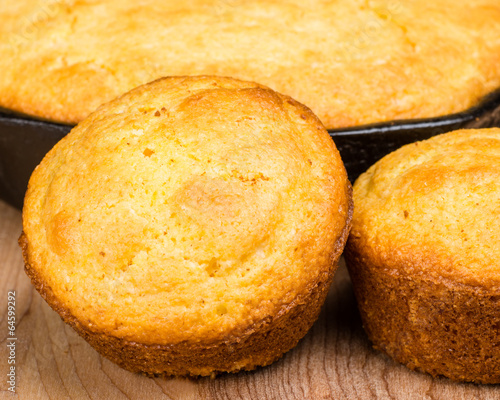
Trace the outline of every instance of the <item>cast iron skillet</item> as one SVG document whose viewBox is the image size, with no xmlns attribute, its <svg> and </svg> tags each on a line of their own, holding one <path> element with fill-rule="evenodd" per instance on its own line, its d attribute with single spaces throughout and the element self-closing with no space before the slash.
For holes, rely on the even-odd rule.
<svg viewBox="0 0 500 400">
<path fill-rule="evenodd" d="M 463 112 L 442 117 L 427 119 L 392 121 L 388 123 L 380 123 L 350 128 L 330 130 L 329 132 L 339 150 L 352 182 L 370 166 L 385 155 L 408 143 L 426 139 L 438 134 L 462 128 L 478 128 L 500 126 L 500 89 L 487 96 L 476 106 Z M 71 130 L 72 126 L 37 120 L 0 111 L 0 197 L 17 207 L 21 208 L 28 180 L 33 170 L 47 152 L 64 136 Z"/>
</svg>

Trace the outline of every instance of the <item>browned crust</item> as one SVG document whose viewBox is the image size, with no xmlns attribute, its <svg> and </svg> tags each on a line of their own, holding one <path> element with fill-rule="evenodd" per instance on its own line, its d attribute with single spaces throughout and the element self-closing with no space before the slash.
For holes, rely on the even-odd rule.
<svg viewBox="0 0 500 400">
<path fill-rule="evenodd" d="M 317 318 L 330 288 L 337 265 L 350 231 L 353 207 L 350 184 L 348 182 L 349 209 L 346 223 L 334 246 L 330 264 L 304 294 L 282 309 L 278 314 L 260 321 L 236 338 L 232 336 L 227 340 L 219 342 L 184 342 L 173 345 L 147 345 L 126 340 L 90 330 L 86 327 L 65 307 L 59 301 L 49 286 L 45 284 L 39 273 L 31 267 L 28 248 L 28 240 L 23 231 L 18 241 L 22 249 L 26 272 L 36 289 L 47 302 L 61 317 L 68 324 L 102 355 L 129 371 L 140 372 L 150 375 L 189 375 L 193 376 L 204 375 L 212 375 L 222 372 L 236 372 L 240 370 L 249 370 L 270 364 L 280 358 L 286 352 L 297 345 L 298 341 L 305 335 Z"/>
<path fill-rule="evenodd" d="M 369 260 L 356 245 L 356 239 L 349 239 L 344 255 L 348 266 L 365 331 L 376 348 L 383 351 L 395 360 L 414 370 L 426 372 L 434 376 L 442 375 L 456 381 L 461 381 L 492 384 L 500 382 L 500 292 L 444 280 L 436 281 L 428 277 L 407 275 L 404 267 L 392 270 L 380 269 Z"/>
</svg>

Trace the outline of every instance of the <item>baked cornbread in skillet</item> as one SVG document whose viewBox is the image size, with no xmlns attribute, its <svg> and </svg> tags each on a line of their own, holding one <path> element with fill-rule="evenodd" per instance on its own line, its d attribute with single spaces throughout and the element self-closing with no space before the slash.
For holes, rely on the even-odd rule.
<svg viewBox="0 0 500 400">
<path fill-rule="evenodd" d="M 410 368 L 448 377 L 454 380 L 484 383 L 500 383 L 500 265 L 498 256 L 500 249 L 500 128 L 489 129 L 456 131 L 405 146 L 385 157 L 358 178 L 353 188 L 355 208 L 352 228 L 345 255 L 365 329 L 374 346 Z"/>
<path fill-rule="evenodd" d="M 23 234 L 21 240 L 27 273 L 45 300 L 99 352 L 128 370 L 153 374 L 182 375 L 209 375 L 226 371 L 248 370 L 273 362 L 298 343 L 318 316 L 348 235 L 352 211 L 351 190 L 342 161 L 325 128 L 309 109 L 292 99 L 257 84 L 226 78 L 201 76 L 164 78 L 136 89 L 103 106 L 77 126 L 47 154 L 30 179 L 23 212 Z"/>
<path fill-rule="evenodd" d="M 0 106 L 42 118 L 69 123 L 79 122 L 98 106 L 135 87 L 163 76 L 201 74 L 231 76 L 264 84 L 281 93 L 287 94 L 311 108 L 328 129 L 399 119 L 436 117 L 464 110 L 477 103 L 481 97 L 500 87 L 500 2 L 496 0 L 419 0 L 405 1 L 383 0 L 304 1 L 192 0 L 188 1 L 144 0 L 139 3 L 132 0 L 82 1 L 0 0 Z"/>
</svg>

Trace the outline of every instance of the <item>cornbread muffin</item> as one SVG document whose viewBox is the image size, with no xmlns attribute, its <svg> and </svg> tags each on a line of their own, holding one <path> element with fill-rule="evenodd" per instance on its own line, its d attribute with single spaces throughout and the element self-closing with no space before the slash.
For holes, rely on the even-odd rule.
<svg viewBox="0 0 500 400">
<path fill-rule="evenodd" d="M 229 76 L 261 83 L 296 99 L 311 108 L 328 129 L 398 119 L 440 116 L 463 110 L 477 103 L 480 98 L 500 86 L 500 2 L 496 0 L 471 0 L 458 4 L 452 0 L 427 0 L 395 1 L 391 0 L 297 1 L 237 0 L 193 1 L 143 0 L 139 4 L 132 0 L 83 1 L 65 0 L 23 0 L 13 1 L 0 0 L 0 106 L 38 117 L 68 123 L 79 122 L 99 105 L 135 87 L 163 76 L 204 74 Z"/>
<path fill-rule="evenodd" d="M 355 209 L 352 228 L 345 254 L 364 326 L 369 337 L 376 347 L 410 368 L 448 377 L 454 380 L 484 383 L 500 383 L 500 203 L 500 128 L 456 131 L 402 147 L 379 161 L 358 179 L 354 186 Z"/>
<path fill-rule="evenodd" d="M 23 234 L 20 239 L 27 272 L 38 291 L 59 314 L 100 353 L 130 371 L 172 375 L 210 375 L 225 371 L 249 370 L 273 362 L 298 343 L 318 316 L 348 235 L 352 211 L 351 190 L 341 158 L 324 127 L 309 109 L 288 97 L 257 84 L 223 77 L 168 77 L 135 89 L 98 109 L 52 149 L 32 174 L 23 209 Z"/>
</svg>

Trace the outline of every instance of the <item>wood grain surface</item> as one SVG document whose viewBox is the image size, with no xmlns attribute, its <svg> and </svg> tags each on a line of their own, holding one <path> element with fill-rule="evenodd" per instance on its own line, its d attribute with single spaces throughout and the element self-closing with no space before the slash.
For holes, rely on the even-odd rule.
<svg viewBox="0 0 500 400">
<path fill-rule="evenodd" d="M 344 266 L 340 267 L 319 320 L 298 346 L 273 365 L 253 371 L 221 376 L 211 379 L 150 378 L 127 372 L 99 355 L 52 311 L 33 288 L 24 272 L 22 258 L 17 242 L 21 229 L 21 213 L 0 200 L 0 313 L 0 399 L 256 399 L 464 399 L 500 399 L 500 385 L 489 385 L 460 384 L 411 371 L 397 364 L 384 355 L 372 349 L 362 329 L 349 278 Z M 8 345 L 7 297 L 9 291 L 15 291 L 16 343 L 15 353 L 16 381 L 15 394 L 8 391 L 9 357 L 11 353 Z"/>
</svg>

